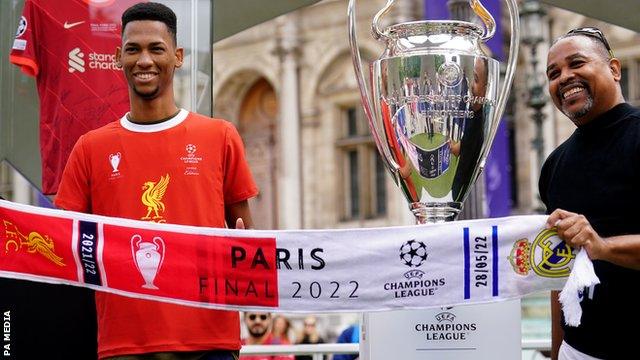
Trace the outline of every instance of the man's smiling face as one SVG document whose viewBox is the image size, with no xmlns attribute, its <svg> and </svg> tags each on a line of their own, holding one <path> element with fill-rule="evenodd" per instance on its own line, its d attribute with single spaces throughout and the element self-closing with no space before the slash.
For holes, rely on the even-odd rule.
<svg viewBox="0 0 640 360">
<path fill-rule="evenodd" d="M 116 57 L 123 69 L 129 85 L 137 97 L 147 100 L 151 100 L 163 96 L 172 96 L 173 90 L 173 76 L 176 69 L 182 65 L 183 55 L 183 50 L 177 47 L 166 25 L 160 21 L 142 20 L 129 22 L 125 28 L 122 35 L 123 43 L 122 48 L 117 49 Z"/>
<path fill-rule="evenodd" d="M 547 63 L 547 77 L 549 81 L 549 93 L 555 105 L 559 109 L 577 125 L 583 125 L 616 105 L 618 84 L 620 77 L 619 61 L 608 58 L 593 40 L 584 36 L 572 36 L 561 39 L 550 48 Z"/>
</svg>

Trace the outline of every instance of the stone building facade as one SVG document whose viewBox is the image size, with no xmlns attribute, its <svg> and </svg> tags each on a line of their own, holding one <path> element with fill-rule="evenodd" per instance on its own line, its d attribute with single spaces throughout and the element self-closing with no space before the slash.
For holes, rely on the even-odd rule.
<svg viewBox="0 0 640 360">
<path fill-rule="evenodd" d="M 308 7 L 255 27 L 215 44 L 213 64 L 213 101 L 214 115 L 235 122 L 244 140 L 250 164 L 262 192 L 252 206 L 257 226 L 265 228 L 312 228 L 404 225 L 412 219 L 401 196 L 383 171 L 362 110 L 347 37 L 346 1 L 324 1 L 316 5 Z M 371 16 L 383 5 L 383 1 L 361 1 L 359 8 L 359 36 L 363 57 L 373 60 L 383 49 L 368 34 Z M 415 18 L 421 9 L 411 4 L 402 8 L 405 13 L 396 12 L 395 17 Z"/>
</svg>

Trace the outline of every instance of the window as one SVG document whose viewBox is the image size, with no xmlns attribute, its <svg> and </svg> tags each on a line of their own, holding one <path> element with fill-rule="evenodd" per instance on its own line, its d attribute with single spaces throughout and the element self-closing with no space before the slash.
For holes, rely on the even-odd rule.
<svg viewBox="0 0 640 360">
<path fill-rule="evenodd" d="M 630 99 L 629 96 L 629 72 L 627 67 L 623 66 L 621 69 L 621 76 L 620 83 L 622 90 L 623 95 L 626 99 Z"/>
<path fill-rule="evenodd" d="M 640 106 L 640 59 L 636 58 L 630 58 L 622 60 L 621 78 L 620 83 L 624 97 L 627 101 L 636 106 Z"/>
<path fill-rule="evenodd" d="M 340 175 L 341 190 L 338 194 L 342 220 L 346 221 L 368 219 L 384 216 L 387 212 L 386 173 L 384 166 L 371 136 L 365 116 L 361 107 L 355 105 L 340 108 L 340 137 L 337 142 L 339 167 L 341 170 Z"/>
</svg>

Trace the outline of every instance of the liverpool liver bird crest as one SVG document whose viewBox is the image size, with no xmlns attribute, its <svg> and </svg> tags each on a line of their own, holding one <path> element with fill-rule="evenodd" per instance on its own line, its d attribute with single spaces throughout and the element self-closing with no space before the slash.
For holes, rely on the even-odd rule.
<svg viewBox="0 0 640 360">
<path fill-rule="evenodd" d="M 7 240 L 5 244 L 5 253 L 9 252 L 10 244 L 14 247 L 15 252 L 17 252 L 24 247 L 30 253 L 39 253 L 54 263 L 59 266 L 66 266 L 63 260 L 63 258 L 55 254 L 55 245 L 52 238 L 47 235 L 43 236 L 34 230 L 27 235 L 20 232 L 17 226 L 7 220 L 3 220 Z"/>
<path fill-rule="evenodd" d="M 142 187 L 144 191 L 141 199 L 143 204 L 147 206 L 147 215 L 141 218 L 143 220 L 152 220 L 164 219 L 159 213 L 159 210 L 163 212 L 165 211 L 165 206 L 162 200 L 167 188 L 170 178 L 168 174 L 162 176 L 158 182 L 146 181 Z M 152 211 L 154 215 L 152 219 L 151 215 Z"/>
</svg>

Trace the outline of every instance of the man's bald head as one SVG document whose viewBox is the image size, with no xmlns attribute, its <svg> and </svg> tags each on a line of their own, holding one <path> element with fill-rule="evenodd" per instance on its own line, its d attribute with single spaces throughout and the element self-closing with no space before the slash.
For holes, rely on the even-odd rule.
<svg viewBox="0 0 640 360">
<path fill-rule="evenodd" d="M 595 37 L 587 35 L 580 33 L 570 33 L 559 37 L 552 43 L 552 46 L 561 40 L 568 38 L 575 37 L 582 37 L 587 39 L 593 44 L 595 49 L 597 50 L 597 54 L 601 56 L 605 60 L 612 58 L 611 54 L 602 41 Z"/>
</svg>

